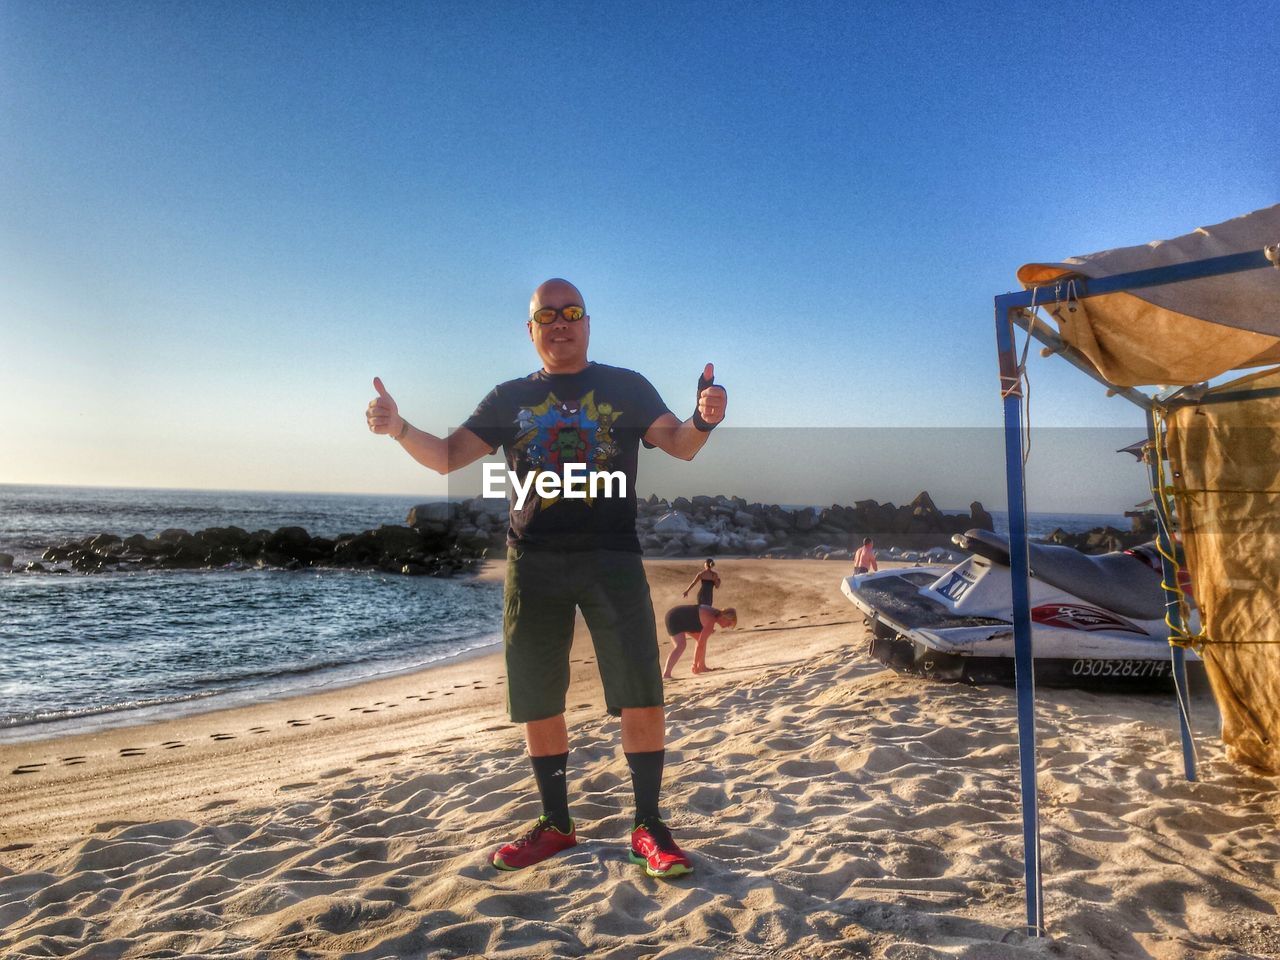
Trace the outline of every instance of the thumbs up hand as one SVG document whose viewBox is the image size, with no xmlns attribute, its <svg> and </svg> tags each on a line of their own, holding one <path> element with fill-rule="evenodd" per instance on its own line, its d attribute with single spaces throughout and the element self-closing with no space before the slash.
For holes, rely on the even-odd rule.
<svg viewBox="0 0 1280 960">
<path fill-rule="evenodd" d="M 693 418 L 695 426 L 701 431 L 708 432 L 723 421 L 727 406 L 727 392 L 723 387 L 714 383 L 714 364 L 707 363 L 698 382 L 697 393 L 697 405 Z"/>
<path fill-rule="evenodd" d="M 378 396 L 367 405 L 366 418 L 369 429 L 375 434 L 397 436 L 402 432 L 405 423 L 398 413 L 398 408 L 395 401 L 386 390 L 380 378 L 374 377 L 373 386 Z"/>
</svg>

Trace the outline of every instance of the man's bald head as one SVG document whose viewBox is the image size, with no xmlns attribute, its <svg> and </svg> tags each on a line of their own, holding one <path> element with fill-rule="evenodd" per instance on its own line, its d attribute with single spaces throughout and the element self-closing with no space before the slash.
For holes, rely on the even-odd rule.
<svg viewBox="0 0 1280 960">
<path fill-rule="evenodd" d="M 578 288 L 566 280 L 554 277 L 539 285 L 531 297 L 529 312 L 528 333 L 543 362 L 543 369 L 549 374 L 574 373 L 586 368 L 590 331 L 590 318 L 585 313 L 585 303 Z M 550 308 L 551 314 L 545 323 L 534 322 L 534 313 L 545 308 Z M 574 312 L 576 319 L 572 320 L 565 316 L 564 309 L 571 306 L 581 307 L 581 316 Z"/>
<path fill-rule="evenodd" d="M 577 287 L 568 281 L 560 278 L 553 278 L 545 281 L 536 288 L 530 300 L 529 313 L 531 318 L 536 310 L 544 306 L 562 307 L 569 304 L 577 304 L 585 308 L 585 301 Z"/>
</svg>

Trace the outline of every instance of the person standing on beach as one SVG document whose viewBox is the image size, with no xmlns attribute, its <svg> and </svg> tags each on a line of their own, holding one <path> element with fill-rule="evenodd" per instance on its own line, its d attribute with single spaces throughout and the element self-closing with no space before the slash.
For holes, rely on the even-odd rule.
<svg viewBox="0 0 1280 960">
<path fill-rule="evenodd" d="M 668 610 L 665 616 L 665 626 L 673 645 L 663 670 L 663 679 L 672 679 L 672 671 L 683 653 L 689 637 L 693 637 L 696 642 L 692 673 L 697 674 L 710 670 L 705 661 L 708 639 L 717 626 L 731 628 L 737 625 L 737 616 L 735 608 L 727 608 L 722 611 L 707 605 L 679 605 Z"/>
<path fill-rule="evenodd" d="M 856 552 L 853 560 L 854 566 L 854 575 L 861 575 L 878 570 L 873 540 L 870 536 L 863 539 L 862 545 Z"/>
<path fill-rule="evenodd" d="M 582 612 L 593 640 L 609 713 L 621 716 L 622 745 L 631 773 L 636 806 L 629 858 L 655 877 L 675 877 L 693 868 L 660 817 L 659 800 L 664 760 L 665 720 L 656 626 L 636 528 L 635 482 L 640 442 L 691 461 L 726 414 L 727 392 L 714 383 L 714 365 L 706 364 L 698 381 L 695 412 L 683 422 L 669 410 L 651 384 L 640 373 L 587 360 L 590 326 L 583 297 L 574 285 L 558 277 L 540 284 L 531 297 L 527 332 L 543 364 L 536 373 L 495 386 L 461 427 L 441 439 L 409 425 L 378 378 L 366 415 L 370 431 L 392 437 L 419 463 L 442 474 L 461 468 L 502 447 L 512 484 L 504 604 L 504 649 L 508 674 L 507 699 L 511 720 L 522 724 L 544 812 L 526 834 L 492 852 L 490 862 L 500 870 L 522 869 L 576 845 L 576 828 L 568 807 L 566 776 L 569 745 L 564 715 L 576 608 Z M 623 476 L 621 494 L 574 496 L 569 491 L 570 465 Z M 541 483 L 554 468 L 564 470 L 562 494 Z"/>
<path fill-rule="evenodd" d="M 698 599 L 698 605 L 709 607 L 713 606 L 713 591 L 721 585 L 720 575 L 714 570 L 715 563 L 713 559 L 709 558 L 704 561 L 704 569 L 698 573 L 690 584 L 683 592 L 682 596 L 687 598 L 690 591 L 696 584 L 699 588 Z"/>
</svg>

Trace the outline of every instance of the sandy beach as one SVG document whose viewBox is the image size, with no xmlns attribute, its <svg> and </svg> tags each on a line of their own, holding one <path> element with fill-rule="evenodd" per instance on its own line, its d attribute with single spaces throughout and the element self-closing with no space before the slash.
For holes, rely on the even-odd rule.
<svg viewBox="0 0 1280 960">
<path fill-rule="evenodd" d="M 668 739 L 664 802 L 673 831 L 694 857 L 694 874 L 668 883 L 648 878 L 625 858 L 632 794 L 615 722 L 604 711 L 589 638 L 579 623 L 569 700 L 571 797 L 581 845 L 561 857 L 515 874 L 496 874 L 485 857 L 539 812 L 520 730 L 505 719 L 502 658 L 492 654 L 324 693 L 93 734 L 0 747 L 0 957 L 192 957 L 873 957 L 884 958 L 1143 957 L 1218 960 L 1280 956 L 1280 800 L 1276 782 L 1226 762 L 1216 738 L 1216 710 L 1206 693 L 1193 703 L 1203 782 L 1183 781 L 1171 697 L 1042 690 L 1039 697 L 1041 790 L 1048 940 L 1025 938 L 1013 690 L 932 684 L 893 674 L 865 655 L 866 628 L 838 589 L 842 565 L 817 561 L 725 560 L 720 604 L 737 606 L 740 627 L 711 638 L 708 675 L 690 677 L 691 650 L 668 689 Z M 648 561 L 656 611 L 678 603 L 696 563 Z"/>
</svg>

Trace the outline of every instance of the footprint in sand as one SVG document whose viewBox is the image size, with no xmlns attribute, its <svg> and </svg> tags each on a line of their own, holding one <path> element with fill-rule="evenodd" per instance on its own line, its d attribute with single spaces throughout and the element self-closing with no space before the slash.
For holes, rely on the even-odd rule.
<svg viewBox="0 0 1280 960">
<path fill-rule="evenodd" d="M 451 696 L 453 695 L 453 691 L 445 691 L 442 696 Z"/>
<path fill-rule="evenodd" d="M 263 727 L 251 727 L 248 732 L 252 734 L 261 734 L 267 732 L 267 728 Z"/>
<path fill-rule="evenodd" d="M 38 763 L 34 763 L 21 765 L 15 768 L 11 771 L 11 775 L 18 775 L 39 772 L 46 764 L 42 762 Z"/>
<path fill-rule="evenodd" d="M 500 731 L 508 729 L 508 725 L 496 725 L 494 726 L 486 727 L 480 732 L 493 732 Z"/>
<path fill-rule="evenodd" d="M 236 739 L 235 735 L 227 733 L 216 733 L 210 736 L 212 740 L 219 741 L 223 741 Z"/>
<path fill-rule="evenodd" d="M 300 720 L 292 719 L 286 722 L 292 727 L 302 727 L 309 726 L 311 722 L 304 720 Z"/>
<path fill-rule="evenodd" d="M 367 708 L 357 706 L 349 708 L 349 712 L 362 711 Z"/>
<path fill-rule="evenodd" d="M 82 755 L 77 755 L 61 758 L 61 762 L 65 765 L 78 765 L 87 762 L 87 758 Z"/>
<path fill-rule="evenodd" d="M 315 786 L 318 784 L 314 781 L 306 781 L 295 783 L 282 785 L 279 789 L 282 791 L 290 791 Z"/>
<path fill-rule="evenodd" d="M 236 801 L 229 799 L 220 799 L 218 800 L 214 800 L 199 808 L 200 812 L 208 811 L 229 805 L 233 805 Z"/>
<path fill-rule="evenodd" d="M 162 746 L 167 750 L 180 748 L 184 748 L 187 746 L 184 742 L 172 741 L 163 743 Z"/>
<path fill-rule="evenodd" d="M 374 706 L 385 706 L 387 702 L 383 701 L 376 701 L 375 703 L 374 701 Z"/>
<path fill-rule="evenodd" d="M 387 751 L 373 754 L 358 758 L 357 762 L 364 763 L 393 758 L 400 755 L 403 751 Z"/>
<path fill-rule="evenodd" d="M 379 710 L 371 708 L 358 708 L 361 712 L 365 714 L 370 714 L 380 712 Z"/>
<path fill-rule="evenodd" d="M 0 848 L 0 853 L 19 851 L 30 848 L 34 845 L 33 844 L 27 843 L 15 843 Z"/>
<path fill-rule="evenodd" d="M 331 779 L 345 775 L 354 771 L 354 768 L 346 767 L 341 767 L 321 772 L 320 779 Z"/>
<path fill-rule="evenodd" d="M 463 688 L 468 685 L 466 684 L 456 684 L 452 686 L 454 690 Z"/>
<path fill-rule="evenodd" d="M 386 705 L 386 709 L 390 709 L 398 707 L 399 704 L 395 703 L 390 703 Z"/>
<path fill-rule="evenodd" d="M 145 755 L 146 750 L 142 748 L 123 748 L 119 750 L 119 757 L 133 757 Z"/>
</svg>

